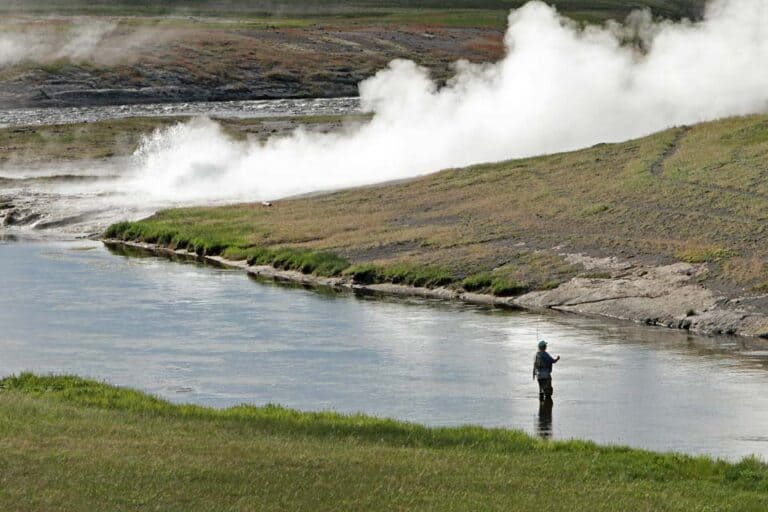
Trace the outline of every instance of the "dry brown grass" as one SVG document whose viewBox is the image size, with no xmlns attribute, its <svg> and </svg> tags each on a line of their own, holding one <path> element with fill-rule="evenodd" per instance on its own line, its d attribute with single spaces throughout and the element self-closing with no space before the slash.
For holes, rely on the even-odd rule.
<svg viewBox="0 0 768 512">
<path fill-rule="evenodd" d="M 430 69 L 439 80 L 451 75 L 450 63 L 460 59 L 478 62 L 496 60 L 502 56 L 503 14 L 497 24 L 476 26 L 468 17 L 466 25 L 444 26 L 415 15 L 396 25 L 386 18 L 349 19 L 344 17 L 296 19 L 248 19 L 240 20 L 160 18 L 127 18 L 113 21 L 117 28 L 106 33 L 94 48 L 85 55 L 57 56 L 56 48 L 64 45 L 67 35 L 88 24 L 80 20 L 55 19 L 50 21 L 30 18 L 0 20 L 0 30 L 9 33 L 30 33 L 38 41 L 48 41 L 50 49 L 30 56 L 18 63 L 0 67 L 0 103 L 10 106 L 74 104 L 104 101 L 108 99 L 88 99 L 87 94 L 100 89 L 122 90 L 126 89 L 177 88 L 173 101 L 286 97 L 356 95 L 358 83 L 398 58 L 410 59 Z M 86 96 L 66 96 L 73 91 L 82 91 Z M 158 92 L 155 101 L 170 101 Z M 127 95 L 120 101 L 133 101 Z"/>
</svg>

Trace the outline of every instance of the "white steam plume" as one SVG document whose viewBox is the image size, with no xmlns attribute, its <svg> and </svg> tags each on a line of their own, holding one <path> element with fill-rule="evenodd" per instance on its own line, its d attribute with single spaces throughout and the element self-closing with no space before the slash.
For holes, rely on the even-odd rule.
<svg viewBox="0 0 768 512">
<path fill-rule="evenodd" d="M 75 62 L 87 61 L 99 64 L 107 64 L 130 61 L 136 58 L 130 51 L 145 45 L 153 39 L 160 39 L 167 36 L 140 29 L 121 30 L 117 21 L 83 17 L 67 19 L 64 23 L 58 18 L 29 21 L 24 19 L 0 22 L 0 67 L 9 66 L 24 62 L 47 63 L 59 60 L 67 60 Z"/>
<path fill-rule="evenodd" d="M 672 126 L 767 110 L 768 104 L 768 4 L 763 0 L 715 0 L 709 4 L 703 22 L 652 23 L 648 15 L 632 15 L 631 24 L 579 27 L 542 2 L 532 2 L 510 13 L 506 57 L 498 63 L 479 65 L 457 62 L 455 77 L 440 90 L 424 70 L 412 62 L 399 60 L 359 86 L 363 107 L 374 114 L 371 122 L 333 134 L 313 134 L 300 130 L 287 137 L 276 137 L 264 142 L 238 142 L 226 136 L 214 121 L 197 120 L 154 133 L 138 151 L 139 166 L 128 187 L 146 198 L 183 201 L 271 199 L 295 194 L 371 183 L 414 176 L 449 167 L 569 150 L 604 142 L 625 140 Z M 626 37 L 635 38 L 634 44 L 627 44 Z"/>
</svg>

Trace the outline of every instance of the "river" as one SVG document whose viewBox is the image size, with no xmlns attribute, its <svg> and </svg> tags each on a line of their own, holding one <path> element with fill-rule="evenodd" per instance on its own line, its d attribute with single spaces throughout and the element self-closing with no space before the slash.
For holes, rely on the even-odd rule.
<svg viewBox="0 0 768 512">
<path fill-rule="evenodd" d="M 680 332 L 566 315 L 543 315 L 432 302 L 357 296 L 253 282 L 241 272 L 160 258 L 111 254 L 101 243 L 89 241 L 32 241 L 7 238 L 0 242 L 0 354 L 0 372 L 4 375 L 25 371 L 71 373 L 145 390 L 171 400 L 221 407 L 242 403 L 255 404 L 277 403 L 297 409 L 360 412 L 435 425 L 475 424 L 519 429 L 557 439 L 577 438 L 658 450 L 669 450 L 734 459 L 753 453 L 768 458 L 768 345 L 760 340 L 699 337 Z M 531 372 L 537 336 L 549 339 L 551 353 L 563 356 L 554 373 L 555 397 L 553 409 L 540 408 Z"/>
<path fill-rule="evenodd" d="M 166 103 L 50 108 L 11 109 L 0 110 L 0 127 L 30 126 L 90 122 L 136 117 L 166 116 L 170 117 L 197 116 L 201 115 L 226 118 L 258 118 L 353 114 L 359 112 L 360 104 L 358 98 L 323 98 L 243 101 Z"/>
<path fill-rule="evenodd" d="M 221 407 L 242 403 L 275 403 L 304 410 L 360 412 L 435 425 L 475 424 L 520 429 L 554 439 L 581 438 L 599 442 L 736 459 L 753 453 L 768 458 L 768 395 L 768 341 L 731 338 L 713 338 L 582 317 L 512 312 L 427 301 L 364 297 L 252 282 L 241 272 L 154 257 L 130 257 L 110 253 L 101 243 L 74 239 L 97 232 L 113 221 L 144 216 L 170 204 L 129 207 L 120 196 L 70 183 L 74 177 L 100 182 L 109 179 L 122 165 L 117 161 L 92 166 L 52 163 L 48 169 L 1 169 L 0 208 L 18 213 L 17 223 L 0 227 L 0 375 L 24 371 L 74 373 L 144 390 L 172 400 Z M 202 115 L 240 117 L 340 114 L 358 111 L 356 99 L 341 99 L 20 110 L 0 112 L 0 126 L 90 121 L 138 115 Z M 551 351 L 564 357 L 555 370 L 555 400 L 552 408 L 540 407 L 531 371 L 537 336 L 549 339 Z"/>
<path fill-rule="evenodd" d="M 13 159 L 0 167 L 0 231 L 44 232 L 43 236 L 85 236 L 101 233 L 109 224 L 122 220 L 143 218 L 162 208 L 204 203 L 191 201 L 158 201 L 125 192 L 126 182 L 135 173 L 136 162 L 126 157 L 113 157 L 104 159 L 38 163 L 32 165 L 14 163 Z M 316 98 L 301 99 L 153 104 L 0 110 L 0 126 L 12 129 L 25 126 L 92 122 L 133 117 L 164 117 L 205 116 L 215 118 L 290 118 L 300 116 L 346 115 L 360 113 L 359 98 Z M 4 151 L 12 155 L 14 148 L 0 148 L 0 157 Z"/>
</svg>

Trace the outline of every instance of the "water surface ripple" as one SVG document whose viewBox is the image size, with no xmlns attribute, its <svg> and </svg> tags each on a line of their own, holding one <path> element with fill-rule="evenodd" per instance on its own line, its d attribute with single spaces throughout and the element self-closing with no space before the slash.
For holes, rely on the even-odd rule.
<svg viewBox="0 0 768 512">
<path fill-rule="evenodd" d="M 321 98 L 208 102 L 191 102 L 97 106 L 13 109 L 0 110 L 0 127 L 82 123 L 134 117 L 150 117 L 203 116 L 229 118 L 254 118 L 320 115 L 341 115 L 357 113 L 360 105 L 358 97 L 344 97 L 342 98 Z"/>
</svg>

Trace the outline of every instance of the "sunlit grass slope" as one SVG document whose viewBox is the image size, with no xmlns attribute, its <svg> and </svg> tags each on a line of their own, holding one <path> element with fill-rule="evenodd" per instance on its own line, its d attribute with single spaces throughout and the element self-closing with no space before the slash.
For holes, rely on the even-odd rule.
<svg viewBox="0 0 768 512">
<path fill-rule="evenodd" d="M 768 288 L 768 247 L 764 244 L 768 223 L 768 116 L 752 116 L 672 129 L 642 139 L 616 144 L 605 144 L 576 152 L 448 170 L 407 182 L 342 191 L 321 196 L 279 201 L 269 208 L 258 204 L 167 210 L 141 222 L 117 224 L 106 233 L 111 237 L 145 241 L 194 250 L 201 254 L 217 254 L 311 272 L 317 270 L 280 258 L 276 262 L 265 256 L 282 250 L 306 255 L 316 251 L 346 260 L 348 267 L 333 266 L 333 273 L 348 273 L 365 282 L 386 281 L 459 286 L 472 290 L 499 291 L 501 295 L 551 287 L 585 271 L 566 262 L 559 253 L 581 252 L 599 256 L 617 256 L 651 264 L 677 261 L 709 262 L 709 272 L 702 280 L 728 291 L 758 293 Z"/>
<path fill-rule="evenodd" d="M 734 465 L 709 459 L 597 446 L 587 442 L 552 442 L 535 439 L 519 432 L 468 427 L 431 429 L 416 425 L 361 416 L 343 416 L 331 413 L 302 413 L 272 406 L 217 410 L 168 403 L 144 394 L 73 377 L 42 377 L 26 374 L 2 380 L 0 395 L 0 509 L 13 511 L 136 510 L 190 511 L 203 510 L 457 510 L 622 510 L 645 511 L 678 510 L 765 510 L 768 505 L 768 467 L 751 458 Z"/>
</svg>

